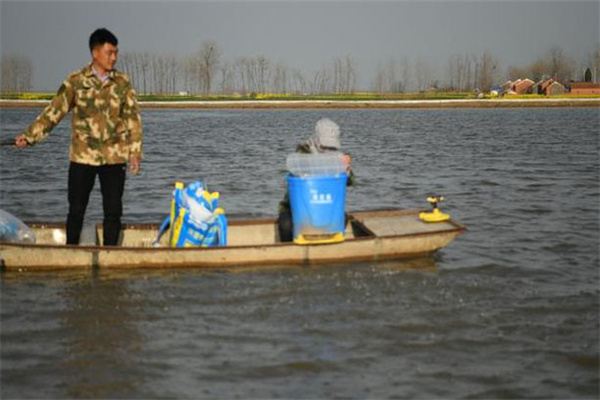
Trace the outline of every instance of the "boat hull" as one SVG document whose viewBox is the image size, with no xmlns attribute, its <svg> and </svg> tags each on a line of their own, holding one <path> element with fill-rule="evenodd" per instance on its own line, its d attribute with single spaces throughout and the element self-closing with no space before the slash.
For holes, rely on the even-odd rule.
<svg viewBox="0 0 600 400">
<path fill-rule="evenodd" d="M 430 254 L 446 246 L 466 230 L 463 226 L 453 221 L 436 224 L 426 224 L 418 219 L 419 210 L 413 211 L 390 210 L 356 213 L 351 216 L 346 233 L 347 239 L 342 243 L 297 245 L 293 243 L 278 243 L 275 220 L 232 221 L 229 231 L 228 247 L 188 248 L 151 247 L 151 242 L 158 230 L 158 225 L 126 225 L 123 230 L 122 247 L 101 247 L 102 228 L 98 225 L 95 245 L 71 246 L 55 243 L 58 237 L 64 237 L 64 227 L 50 224 L 32 224 L 40 243 L 35 245 L 0 242 L 0 257 L 4 270 L 52 270 L 86 268 L 119 268 L 123 269 L 142 268 L 231 268 L 253 265 L 303 265 L 407 258 Z"/>
</svg>

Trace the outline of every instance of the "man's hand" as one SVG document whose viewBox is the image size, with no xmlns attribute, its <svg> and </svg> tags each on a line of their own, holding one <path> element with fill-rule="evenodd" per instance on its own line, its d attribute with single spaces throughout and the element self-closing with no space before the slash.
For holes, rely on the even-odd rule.
<svg viewBox="0 0 600 400">
<path fill-rule="evenodd" d="M 24 134 L 20 135 L 15 138 L 15 146 L 20 149 L 21 149 L 25 148 L 28 144 Z"/>
<path fill-rule="evenodd" d="M 131 157 L 130 160 L 130 170 L 133 175 L 137 175 L 139 173 L 140 167 L 140 161 L 139 157 Z"/>
<path fill-rule="evenodd" d="M 349 172 L 351 168 L 351 159 L 350 155 L 344 155 L 343 160 L 343 161 L 346 166 L 347 173 L 348 172 Z"/>
</svg>

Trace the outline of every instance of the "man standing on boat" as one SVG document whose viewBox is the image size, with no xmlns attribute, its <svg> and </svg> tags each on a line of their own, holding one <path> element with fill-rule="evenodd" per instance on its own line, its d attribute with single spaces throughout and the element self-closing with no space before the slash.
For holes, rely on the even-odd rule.
<svg viewBox="0 0 600 400">
<path fill-rule="evenodd" d="M 20 149 L 44 139 L 57 124 L 72 110 L 72 134 L 69 153 L 70 162 L 68 180 L 68 191 L 69 211 L 66 224 L 67 244 L 79 244 L 84 217 L 90 194 L 97 174 L 100 181 L 104 214 L 103 245 L 117 245 L 121 228 L 122 202 L 126 173 L 126 163 L 130 164 L 131 173 L 135 175 L 139 172 L 142 153 L 142 126 L 135 92 L 132 87 L 128 76 L 114 69 L 118 54 L 118 40 L 109 30 L 102 28 L 91 33 L 89 44 L 92 60 L 88 66 L 70 75 L 62 84 L 52 101 L 26 130 L 15 138 L 15 145 Z"/>
</svg>

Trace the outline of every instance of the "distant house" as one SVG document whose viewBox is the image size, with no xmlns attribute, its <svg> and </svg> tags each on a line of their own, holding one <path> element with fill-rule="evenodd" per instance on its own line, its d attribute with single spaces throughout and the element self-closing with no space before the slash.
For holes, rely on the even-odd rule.
<svg viewBox="0 0 600 400">
<path fill-rule="evenodd" d="M 583 94 L 585 95 L 590 94 L 600 94 L 600 83 L 586 82 L 570 82 L 570 94 Z"/>
<path fill-rule="evenodd" d="M 531 93 L 531 87 L 535 84 L 531 79 L 525 78 L 527 79 L 518 79 L 514 81 L 507 81 L 502 87 L 502 91 L 506 94 L 527 94 Z"/>
<path fill-rule="evenodd" d="M 542 83 L 545 81 L 538 81 L 540 82 L 536 82 L 531 88 L 531 93 L 534 94 L 542 94 Z"/>
<path fill-rule="evenodd" d="M 566 88 L 563 85 L 556 81 L 552 80 L 552 82 L 546 86 L 544 95 L 545 94 L 547 96 L 551 96 L 561 94 L 563 94 L 567 92 Z"/>
<path fill-rule="evenodd" d="M 567 90 L 564 85 L 561 84 L 557 81 L 551 78 L 549 79 L 544 79 L 536 83 L 531 87 L 532 93 L 537 94 L 549 96 L 567 93 Z"/>
<path fill-rule="evenodd" d="M 535 82 L 530 79 L 527 78 L 522 80 L 520 79 L 514 82 L 511 89 L 517 94 L 527 94 L 532 93 L 531 89 Z"/>
<path fill-rule="evenodd" d="M 540 88 L 539 94 L 546 94 L 546 90 L 548 86 L 554 82 L 554 80 L 552 79 L 547 79 L 540 82 L 539 90 Z"/>
<path fill-rule="evenodd" d="M 501 92 L 505 94 L 515 94 L 512 91 L 513 82 L 512 82 L 509 80 L 501 86 Z"/>
</svg>

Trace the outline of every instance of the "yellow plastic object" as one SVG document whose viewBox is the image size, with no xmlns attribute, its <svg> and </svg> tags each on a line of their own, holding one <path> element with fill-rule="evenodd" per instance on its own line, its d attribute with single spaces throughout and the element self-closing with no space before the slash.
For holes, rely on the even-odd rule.
<svg viewBox="0 0 600 400">
<path fill-rule="evenodd" d="M 442 222 L 447 221 L 450 219 L 450 215 L 445 213 L 443 213 L 438 209 L 440 208 L 435 208 L 430 212 L 420 212 L 419 217 L 422 221 L 427 222 Z"/>
<path fill-rule="evenodd" d="M 312 235 L 307 235 L 307 236 L 300 234 L 293 240 L 295 244 L 301 245 L 318 244 L 336 243 L 343 242 L 345 239 L 344 234 L 340 232 L 330 235 L 317 235 L 313 238 L 309 237 Z"/>
<path fill-rule="evenodd" d="M 181 229 L 183 224 L 184 218 L 187 212 L 187 210 L 183 208 L 181 208 L 178 216 L 175 222 L 172 230 L 171 247 L 176 247 L 179 240 L 179 239 L 182 229 Z"/>
<path fill-rule="evenodd" d="M 432 206 L 432 210 L 428 212 L 422 212 L 418 215 L 420 219 L 425 222 L 442 222 L 450 220 L 450 215 L 442 212 L 438 207 L 438 203 L 444 200 L 444 196 L 430 196 L 426 199 Z"/>
<path fill-rule="evenodd" d="M 177 203 L 175 198 L 176 196 L 175 195 L 171 201 L 170 220 L 171 222 L 175 221 L 175 217 L 177 210 Z M 185 186 L 183 182 L 177 181 L 175 184 L 175 192 L 173 193 L 177 192 L 181 193 L 183 191 L 184 187 Z M 170 230 L 169 239 L 170 243 L 174 241 L 173 234 L 173 229 Z"/>
</svg>

